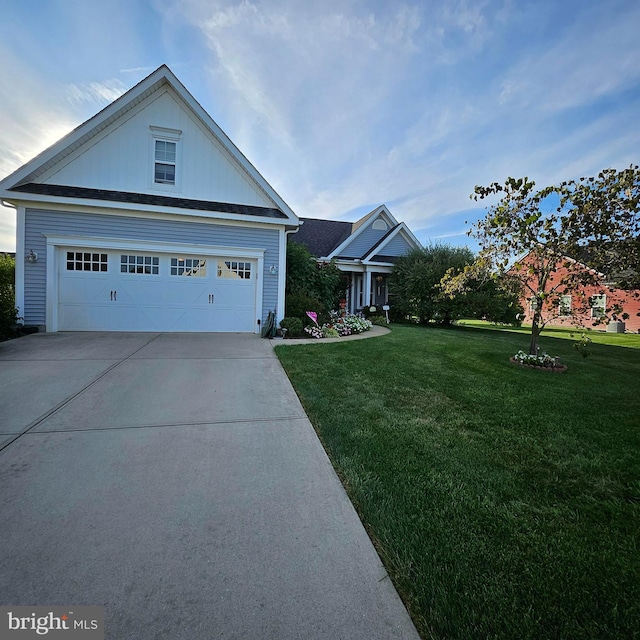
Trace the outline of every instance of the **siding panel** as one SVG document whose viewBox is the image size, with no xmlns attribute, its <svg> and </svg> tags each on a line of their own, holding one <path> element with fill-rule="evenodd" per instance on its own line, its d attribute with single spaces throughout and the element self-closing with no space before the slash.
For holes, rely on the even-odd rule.
<svg viewBox="0 0 640 640">
<path fill-rule="evenodd" d="M 24 313 L 25 323 L 44 325 L 46 320 L 46 234 L 61 235 L 77 235 L 177 243 L 182 244 L 201 244 L 266 249 L 264 259 L 262 320 L 269 311 L 277 307 L 278 299 L 277 283 L 279 278 L 269 273 L 269 266 L 279 264 L 279 233 L 277 229 L 248 228 L 203 222 L 190 222 L 175 220 L 162 220 L 104 215 L 27 209 L 25 216 L 25 231 L 26 251 L 33 249 L 40 256 L 36 264 L 25 263 L 25 306 Z"/>
<path fill-rule="evenodd" d="M 411 246 L 402 235 L 399 234 L 380 249 L 381 254 L 389 256 L 400 256 L 405 254 L 411 250 Z"/>
<path fill-rule="evenodd" d="M 360 258 L 377 242 L 389 231 L 387 230 L 374 230 L 370 226 L 366 229 L 343 250 L 340 255 L 345 257 Z"/>
<path fill-rule="evenodd" d="M 144 193 L 159 193 L 205 200 L 273 207 L 274 203 L 225 149 L 172 90 L 165 87 L 146 103 L 99 136 L 69 156 L 67 160 L 44 177 L 45 183 Z M 153 156 L 151 125 L 181 131 L 179 159 L 177 166 L 180 187 L 164 189 L 153 184 L 152 176 Z"/>
</svg>

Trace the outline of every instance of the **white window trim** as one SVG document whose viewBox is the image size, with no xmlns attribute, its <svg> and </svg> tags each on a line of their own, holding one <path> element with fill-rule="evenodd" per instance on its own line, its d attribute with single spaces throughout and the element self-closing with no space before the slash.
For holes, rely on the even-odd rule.
<svg viewBox="0 0 640 640">
<path fill-rule="evenodd" d="M 182 190 L 182 148 L 181 139 L 182 131 L 180 130 L 156 126 L 150 126 L 150 143 L 149 147 L 150 153 L 150 185 L 152 189 L 161 191 L 178 193 Z M 175 171 L 175 184 L 155 182 L 155 167 L 156 163 L 155 154 L 155 145 L 156 141 L 173 142 L 176 146 Z"/>
<path fill-rule="evenodd" d="M 567 317 L 572 315 L 572 296 L 568 294 L 564 295 L 561 295 L 559 300 L 558 311 L 560 317 Z M 568 312 L 564 313 L 565 310 L 568 310 Z M 568 301 L 565 303 L 564 301 Z"/>
<path fill-rule="evenodd" d="M 147 256 L 146 255 L 140 256 L 140 251 L 135 252 L 120 252 L 120 259 L 118 263 L 118 267 L 117 274 L 121 276 L 133 277 L 146 276 L 158 278 L 161 276 L 160 269 L 160 255 L 154 255 L 154 254 Z M 142 264 L 143 268 L 147 266 L 151 267 L 151 273 L 141 272 L 143 273 L 131 272 L 128 270 L 131 265 L 138 267 L 137 260 L 138 257 L 147 258 L 151 258 L 151 264 Z M 131 256 L 136 258 L 136 263 L 122 262 L 123 255 L 127 257 Z M 122 266 L 127 265 L 127 271 L 122 272 Z M 153 259 L 158 259 L 158 265 L 153 264 Z M 154 267 L 158 269 L 158 273 L 154 274 L 153 269 Z"/>
<path fill-rule="evenodd" d="M 591 297 L 590 305 L 591 311 L 591 319 L 599 319 L 606 315 L 606 310 L 607 298 L 606 294 L 597 294 Z M 602 309 L 604 313 L 595 315 L 595 309 Z M 602 301 L 602 304 L 596 304 L 596 297 L 600 301 Z"/>
<path fill-rule="evenodd" d="M 201 278 L 208 277 L 210 266 L 213 262 L 208 256 L 196 255 L 192 253 L 180 255 L 169 254 L 169 278 Z M 198 261 L 198 264 L 194 271 L 193 263 L 189 270 L 183 265 L 178 264 L 182 260 Z M 184 269 L 182 273 L 178 273 L 180 268 Z M 177 261 L 175 265 L 171 264 L 173 260 Z M 176 273 L 173 273 L 173 269 L 176 269 Z M 204 261 L 204 265 L 200 264 Z"/>
<path fill-rule="evenodd" d="M 262 315 L 264 258 L 265 249 L 192 244 L 184 245 L 167 242 L 157 242 L 89 236 L 64 236 L 44 234 L 47 242 L 46 281 L 46 332 L 58 332 L 58 305 L 59 247 L 79 247 L 131 252 L 136 251 L 152 253 L 156 252 L 165 253 L 199 253 L 208 257 L 226 257 L 251 259 L 256 260 L 257 264 L 255 286 L 255 308 L 259 319 Z M 257 326 L 255 333 L 260 333 L 261 325 Z"/>
</svg>

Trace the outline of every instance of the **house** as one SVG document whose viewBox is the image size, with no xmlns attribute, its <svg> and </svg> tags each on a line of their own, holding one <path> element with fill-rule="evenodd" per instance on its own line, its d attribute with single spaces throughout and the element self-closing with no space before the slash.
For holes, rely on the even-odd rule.
<svg viewBox="0 0 640 640">
<path fill-rule="evenodd" d="M 353 313 L 371 305 L 376 306 L 387 304 L 389 300 L 389 290 L 388 279 L 396 259 L 413 249 L 421 248 L 421 245 L 405 223 L 399 223 L 393 216 L 385 205 L 381 205 L 354 223 L 301 217 L 299 230 L 289 236 L 290 241 L 303 244 L 320 263 L 334 260 L 339 269 L 348 275 L 347 310 Z"/>
<path fill-rule="evenodd" d="M 164 64 L 118 99 L 48 149 L 0 182 L 0 199 L 17 211 L 16 303 L 24 322 L 53 332 L 62 330 L 259 332 L 270 309 L 281 319 L 284 314 L 286 234 L 297 229 L 300 220 L 173 74 Z"/>
<path fill-rule="evenodd" d="M 579 326 L 596 330 L 607 330 L 609 321 L 624 321 L 626 331 L 640 332 L 640 290 L 624 290 L 619 288 L 604 275 L 571 258 L 566 257 L 556 264 L 554 273 L 545 290 L 549 293 L 555 288 L 553 294 L 549 296 L 543 305 L 542 316 L 549 326 Z M 523 322 L 532 323 L 536 303 L 530 290 L 525 287 L 520 302 L 525 311 Z M 530 262 L 535 259 L 531 253 L 516 261 L 522 273 L 526 273 Z M 561 282 L 569 279 L 575 279 L 583 283 L 579 286 L 568 292 Z"/>
</svg>

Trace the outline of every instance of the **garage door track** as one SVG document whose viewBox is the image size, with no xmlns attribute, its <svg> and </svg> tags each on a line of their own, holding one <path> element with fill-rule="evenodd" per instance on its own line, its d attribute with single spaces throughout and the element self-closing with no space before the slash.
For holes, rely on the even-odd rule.
<svg viewBox="0 0 640 640">
<path fill-rule="evenodd" d="M 0 605 L 104 605 L 106 636 L 115 640 L 156 638 L 187 639 L 370 639 L 418 638 L 414 628 L 340 484 L 269 342 L 248 334 L 62 333 L 35 335 L 0 344 L 0 540 Z"/>
</svg>

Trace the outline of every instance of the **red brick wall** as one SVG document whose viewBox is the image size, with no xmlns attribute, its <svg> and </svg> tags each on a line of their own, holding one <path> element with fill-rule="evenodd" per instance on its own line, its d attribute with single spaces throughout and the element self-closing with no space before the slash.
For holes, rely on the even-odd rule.
<svg viewBox="0 0 640 640">
<path fill-rule="evenodd" d="M 606 302 L 607 314 L 610 319 L 618 319 L 624 321 L 626 331 L 634 332 L 640 332 L 640 290 L 628 292 L 608 286 L 604 282 L 594 285 L 585 285 L 578 291 L 571 294 L 572 316 L 559 316 L 558 298 L 562 293 L 562 286 L 557 291 L 557 296 L 547 301 L 544 306 L 542 315 L 549 325 L 564 326 L 581 326 L 592 329 L 606 331 L 607 322 L 599 323 L 592 316 L 589 299 L 593 296 L 602 294 L 606 296 Z M 527 291 L 521 300 L 521 304 L 525 310 L 524 323 L 532 323 L 533 311 L 530 303 L 531 293 Z M 553 277 L 554 281 L 546 287 L 547 292 L 570 271 L 560 265 Z M 526 266 L 531 259 L 528 255 L 520 263 Z M 622 311 L 616 313 L 618 305 L 622 307 Z M 630 315 L 625 319 L 621 318 L 623 313 Z M 573 264 L 572 271 L 576 268 Z"/>
</svg>

